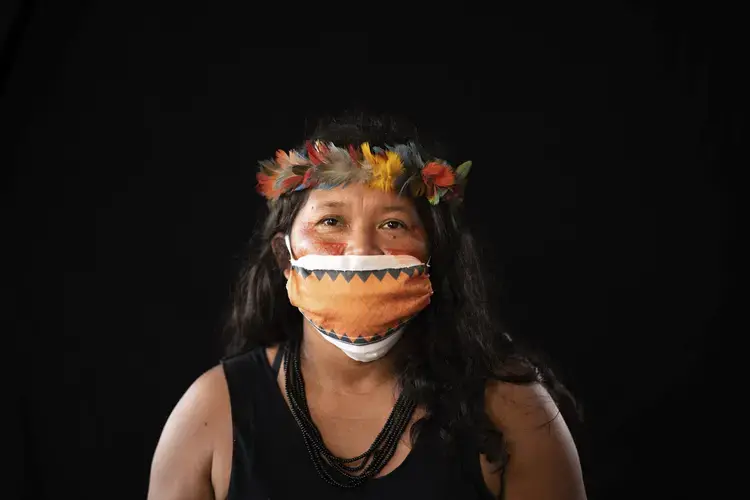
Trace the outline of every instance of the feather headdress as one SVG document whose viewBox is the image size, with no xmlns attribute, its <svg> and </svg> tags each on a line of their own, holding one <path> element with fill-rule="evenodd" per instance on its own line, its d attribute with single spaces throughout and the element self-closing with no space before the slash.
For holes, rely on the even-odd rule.
<svg viewBox="0 0 750 500">
<path fill-rule="evenodd" d="M 442 200 L 461 200 L 472 162 L 465 162 L 455 169 L 443 160 L 433 159 L 425 163 L 414 143 L 377 147 L 364 143 L 357 147 L 350 145 L 344 148 L 331 143 L 318 142 L 306 142 L 304 150 L 277 151 L 275 159 L 260 162 L 260 171 L 257 175 L 257 191 L 271 201 L 286 194 L 310 188 L 328 189 L 353 183 L 364 183 L 375 189 L 411 195 L 417 197 L 424 196 L 435 206 Z"/>
</svg>

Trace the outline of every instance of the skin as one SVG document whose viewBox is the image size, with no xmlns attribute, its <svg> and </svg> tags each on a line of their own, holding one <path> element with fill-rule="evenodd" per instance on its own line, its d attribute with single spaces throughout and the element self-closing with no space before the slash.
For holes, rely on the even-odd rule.
<svg viewBox="0 0 750 500">
<path fill-rule="evenodd" d="M 541 385 L 522 386 L 498 382 L 487 384 L 485 395 L 487 412 L 490 419 L 504 434 L 511 458 L 504 477 L 482 456 L 477 456 L 487 488 L 497 497 L 503 480 L 507 500 L 580 500 L 586 498 L 577 451 L 567 426 L 550 396 Z M 220 364 L 199 377 L 180 400 L 167 421 L 153 459 L 148 498 L 152 500 L 201 500 L 226 498 L 230 476 L 233 438 L 228 389 Z M 302 370 L 306 383 L 306 394 L 312 417 L 331 451 L 340 456 L 355 456 L 368 448 L 384 424 L 399 394 L 389 355 L 369 363 L 356 362 L 324 339 L 305 322 L 302 349 Z M 330 190 L 313 190 L 289 232 L 295 259 L 310 254 L 353 255 L 408 254 L 427 262 L 427 236 L 410 199 L 360 186 L 351 186 Z M 411 424 L 404 434 L 393 457 L 380 474 L 385 476 L 399 466 L 410 452 Z M 279 233 L 271 244 L 286 277 L 289 272 L 289 263 L 283 236 Z M 266 352 L 270 364 L 276 353 L 276 346 Z M 278 382 L 282 395 L 285 380 L 281 369 Z M 415 421 L 424 413 L 420 407 L 415 414 Z"/>
</svg>

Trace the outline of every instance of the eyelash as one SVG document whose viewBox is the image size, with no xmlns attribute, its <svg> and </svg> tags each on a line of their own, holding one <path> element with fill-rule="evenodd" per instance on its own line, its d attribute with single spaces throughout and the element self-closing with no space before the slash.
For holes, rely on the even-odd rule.
<svg viewBox="0 0 750 500">
<path fill-rule="evenodd" d="M 324 222 L 328 221 L 331 221 L 340 222 L 338 218 L 334 217 L 325 217 L 318 222 L 319 225 L 330 226 L 331 226 L 331 224 L 327 224 Z"/>
<path fill-rule="evenodd" d="M 319 225 L 325 225 L 323 226 L 333 227 L 333 224 L 327 224 L 326 221 L 333 221 L 337 223 L 342 222 L 338 218 L 334 217 L 325 217 L 318 222 Z M 388 228 L 392 230 L 399 229 L 407 229 L 407 225 L 401 221 L 392 219 L 384 222 L 381 226 L 382 227 L 390 223 L 395 223 L 400 225 L 400 227 L 394 228 Z"/>
<path fill-rule="evenodd" d="M 385 222 L 384 222 L 382 226 L 384 226 L 387 224 L 391 223 L 395 223 L 400 225 L 400 227 L 396 228 L 390 228 L 393 229 L 405 229 L 407 228 L 406 224 L 401 221 L 397 220 L 389 220 Z"/>
</svg>

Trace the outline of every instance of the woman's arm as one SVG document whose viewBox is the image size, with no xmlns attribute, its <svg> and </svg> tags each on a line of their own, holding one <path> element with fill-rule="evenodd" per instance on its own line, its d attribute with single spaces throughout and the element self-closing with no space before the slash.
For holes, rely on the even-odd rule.
<svg viewBox="0 0 750 500">
<path fill-rule="evenodd" d="M 509 456 L 509 460 L 502 478 L 495 477 L 487 478 L 487 467 L 483 465 L 486 481 L 491 490 L 498 489 L 501 480 L 505 500 L 585 500 L 586 496 L 577 449 L 567 425 L 547 390 L 541 384 L 519 385 L 501 382 L 493 382 L 487 386 L 485 394 L 486 410 L 490 419 L 503 433 Z"/>
<path fill-rule="evenodd" d="M 204 374 L 195 381 L 176 405 L 165 425 L 153 458 L 148 495 L 148 500 L 212 500 L 216 497 L 223 498 L 226 494 L 224 474 L 214 468 L 214 453 L 217 448 L 221 448 L 220 440 L 227 431 L 227 421 L 231 432 L 231 421 L 228 392 L 222 368 L 217 366 Z M 218 481 L 220 488 L 215 488 Z"/>
</svg>

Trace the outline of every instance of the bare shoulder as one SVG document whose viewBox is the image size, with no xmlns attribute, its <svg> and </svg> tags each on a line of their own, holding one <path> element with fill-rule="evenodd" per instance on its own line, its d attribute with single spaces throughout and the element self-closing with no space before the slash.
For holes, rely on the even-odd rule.
<svg viewBox="0 0 750 500">
<path fill-rule="evenodd" d="M 549 393 L 541 384 L 516 384 L 499 381 L 491 381 L 485 388 L 485 405 L 489 417 L 502 431 L 508 437 L 521 433 L 526 433 L 550 424 L 559 417 L 561 417 L 558 407 Z"/>
<path fill-rule="evenodd" d="M 171 414 L 165 426 L 165 431 L 177 427 L 183 430 L 190 430 L 193 438 L 210 440 L 218 427 L 226 423 L 227 416 L 231 418 L 231 412 L 228 388 L 222 365 L 218 365 L 201 374 L 190 386 L 178 402 Z"/>
<path fill-rule="evenodd" d="M 152 464 L 148 498 L 152 500 L 224 498 L 221 491 L 228 482 L 229 468 L 231 461 L 232 427 L 228 388 L 222 366 L 218 365 L 204 373 L 194 381 L 177 403 L 167 420 L 156 448 Z"/>
<path fill-rule="evenodd" d="M 509 460 L 503 477 L 506 500 L 515 500 L 521 498 L 543 498 L 553 500 L 582 500 L 586 498 L 578 452 L 566 422 L 548 391 L 540 384 L 514 384 L 494 380 L 485 387 L 485 405 L 488 416 L 493 423 L 503 434 L 509 456 Z"/>
</svg>

